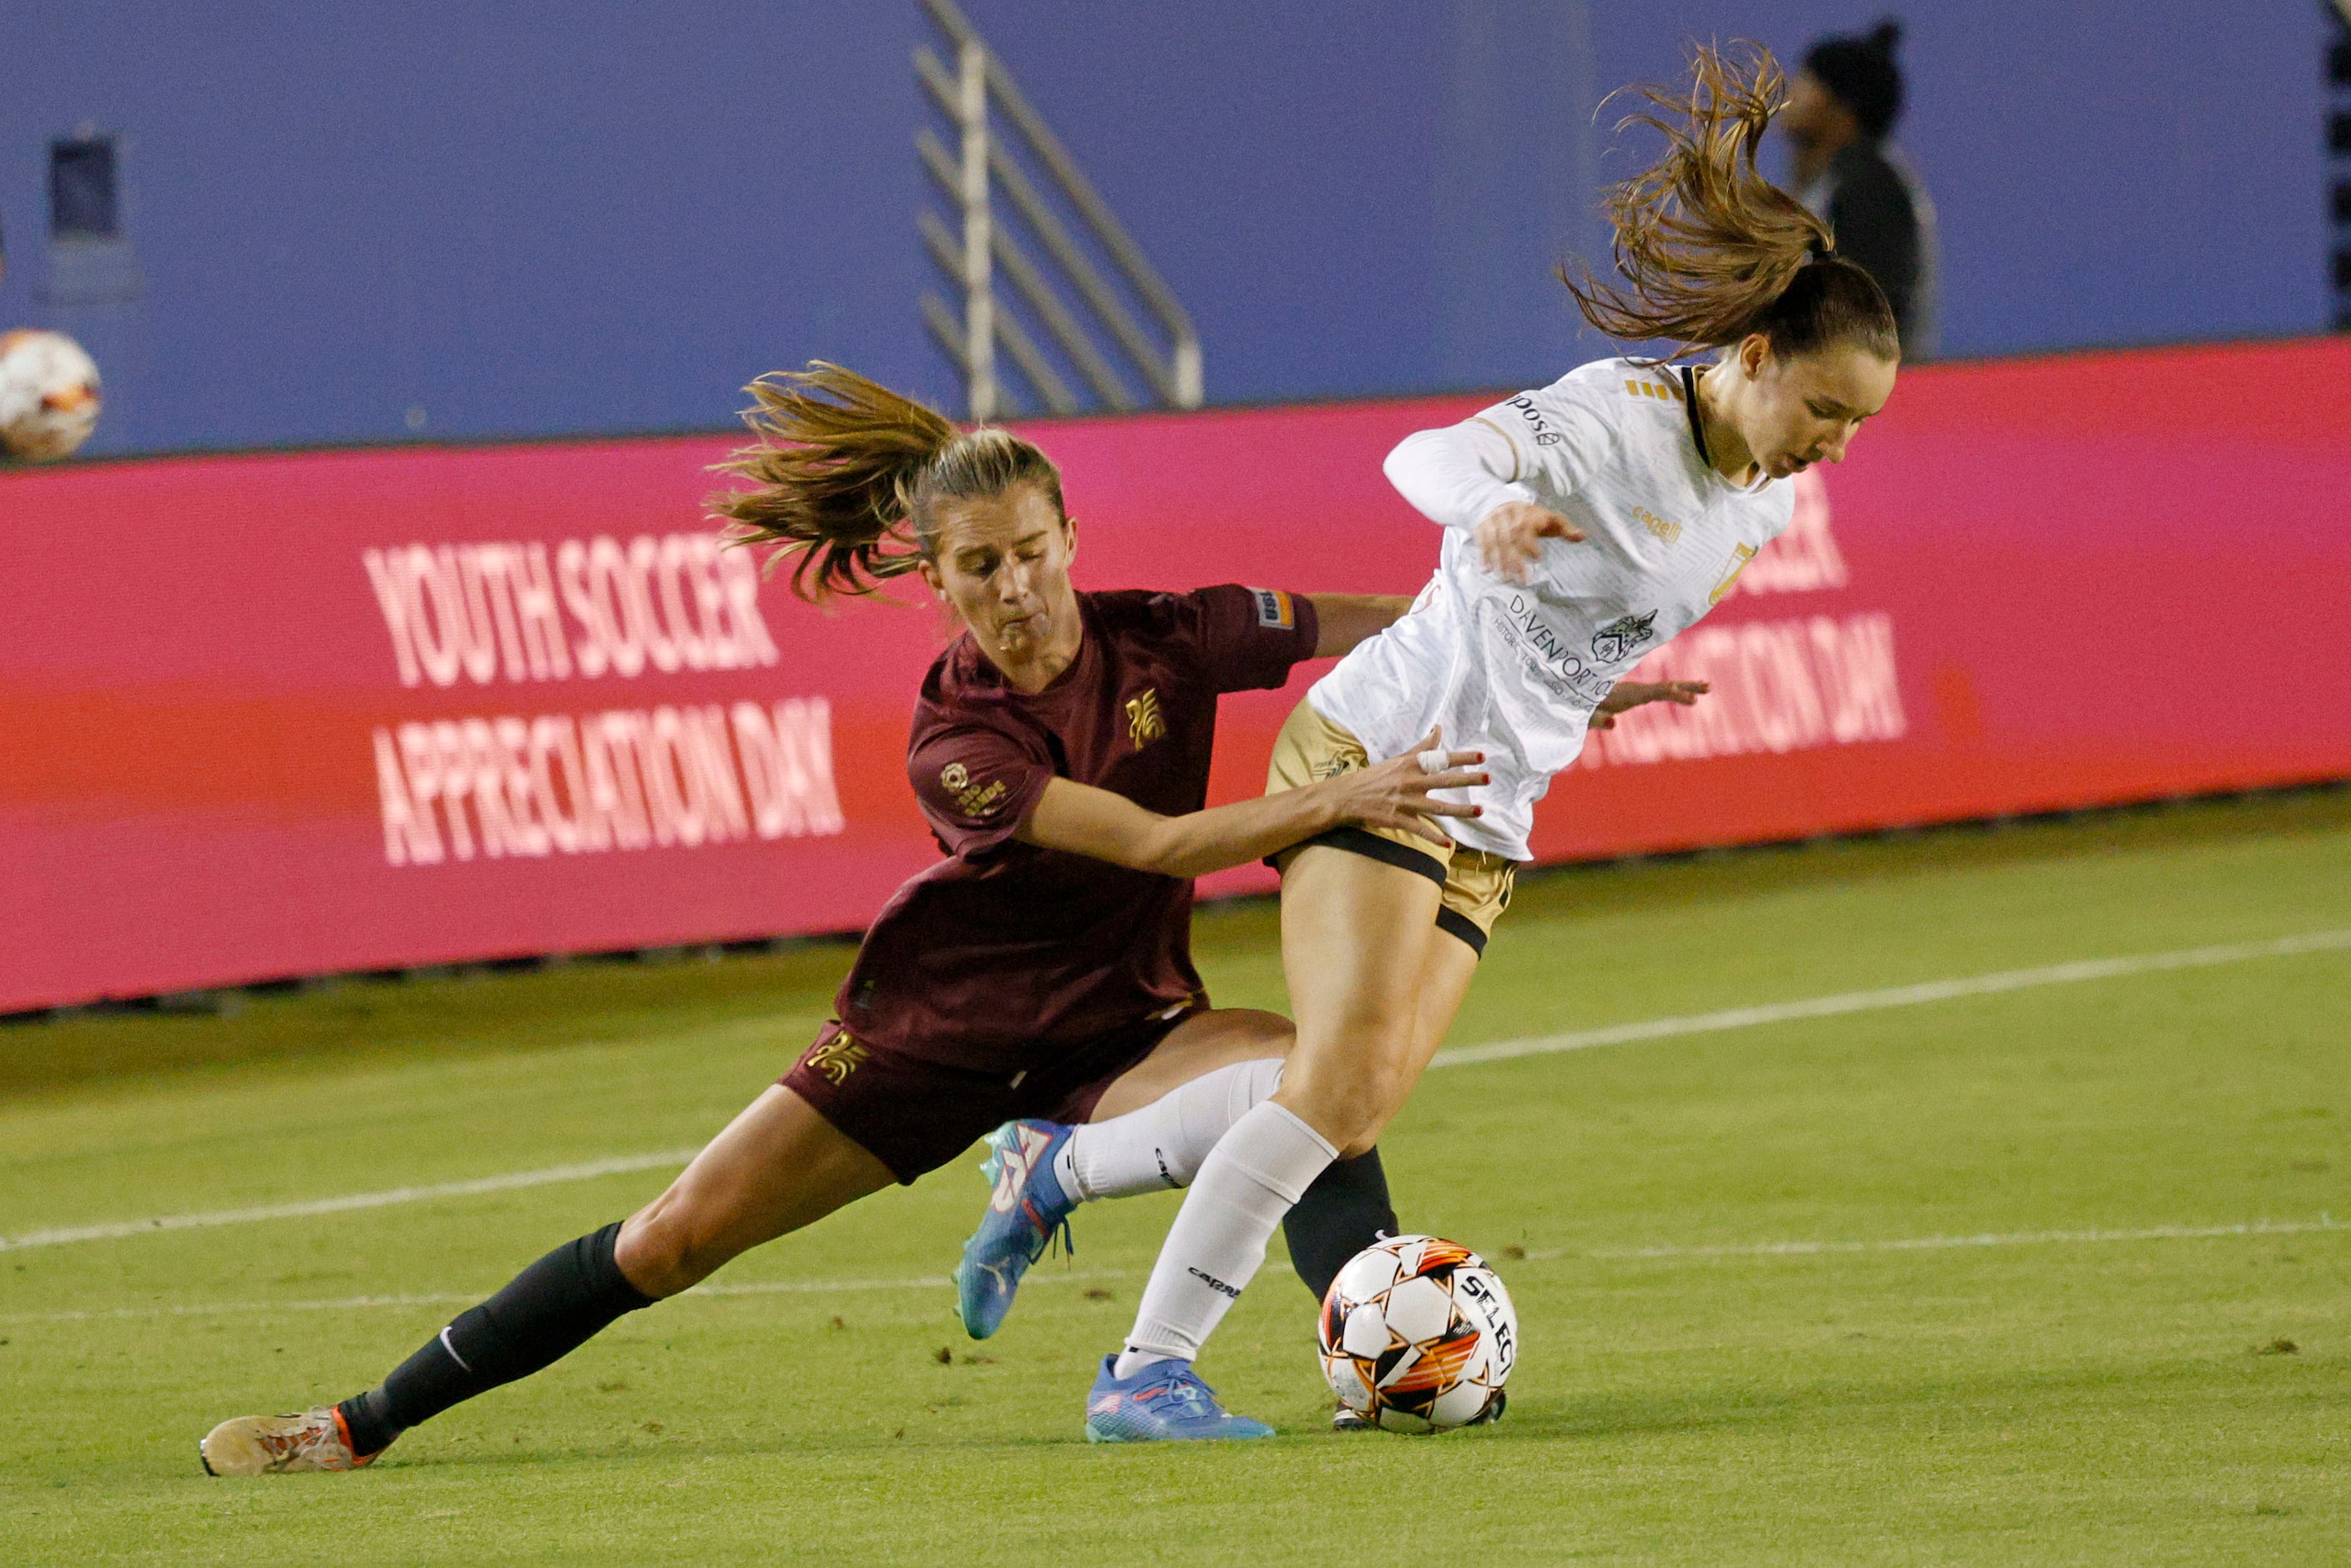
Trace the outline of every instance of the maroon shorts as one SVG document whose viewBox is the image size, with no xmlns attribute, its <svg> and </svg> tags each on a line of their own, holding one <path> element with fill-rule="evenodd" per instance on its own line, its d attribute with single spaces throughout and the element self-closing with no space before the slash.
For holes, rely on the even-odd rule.
<svg viewBox="0 0 2351 1568">
<path fill-rule="evenodd" d="M 803 1098 L 835 1128 L 879 1159 L 904 1184 L 946 1164 L 1005 1121 L 1036 1117 L 1068 1124 L 1084 1123 L 1109 1085 L 1151 1053 L 1166 1035 L 1200 1009 L 1191 1008 L 1104 1032 L 1064 1051 L 1050 1061 L 1018 1073 L 981 1071 L 945 1064 L 849 1036 L 837 1020 L 827 1025 L 810 1050 L 778 1082 Z"/>
</svg>

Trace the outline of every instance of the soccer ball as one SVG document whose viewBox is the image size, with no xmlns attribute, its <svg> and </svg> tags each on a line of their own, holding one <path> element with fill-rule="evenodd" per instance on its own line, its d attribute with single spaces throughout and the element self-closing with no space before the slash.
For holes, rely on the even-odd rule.
<svg viewBox="0 0 2351 1568">
<path fill-rule="evenodd" d="M 1386 1430 L 1426 1433 L 1499 1419 L 1517 1349 L 1516 1313 L 1503 1283 L 1475 1252 L 1455 1242 L 1416 1234 L 1383 1240 L 1355 1256 L 1338 1274 L 1325 1297 L 1317 1335 L 1325 1377 L 1341 1402 L 1366 1420 Z"/>
<path fill-rule="evenodd" d="M 92 434 L 101 408 L 99 368 L 77 342 L 61 333 L 39 329 L 19 329 L 0 333 L 0 446 L 10 455 L 31 462 L 54 462 L 73 455 Z"/>
</svg>

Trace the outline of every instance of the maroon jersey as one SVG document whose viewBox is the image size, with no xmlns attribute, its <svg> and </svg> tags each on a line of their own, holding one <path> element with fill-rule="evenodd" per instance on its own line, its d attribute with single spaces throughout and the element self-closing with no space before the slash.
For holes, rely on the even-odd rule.
<svg viewBox="0 0 2351 1568">
<path fill-rule="evenodd" d="M 909 741 L 908 778 L 947 860 L 903 884 L 872 924 L 836 1004 L 848 1033 L 921 1058 L 986 1071 L 1021 1071 L 1092 1038 L 1191 1000 L 1203 989 L 1187 947 L 1192 883 L 1020 842 L 1015 836 L 1054 777 L 1112 790 L 1165 816 L 1204 808 L 1218 693 L 1283 685 L 1294 663 L 1311 656 L 1318 635 L 1314 612 L 1302 596 L 1225 585 L 1183 594 L 1135 591 L 1078 594 L 1085 634 L 1076 661 L 1040 694 L 1019 693 L 965 633 L 946 649 L 926 675 Z"/>
</svg>

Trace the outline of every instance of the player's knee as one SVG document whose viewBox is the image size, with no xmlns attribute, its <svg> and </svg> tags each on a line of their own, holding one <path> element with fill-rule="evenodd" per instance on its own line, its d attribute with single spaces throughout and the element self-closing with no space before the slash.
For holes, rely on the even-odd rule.
<svg viewBox="0 0 2351 1568">
<path fill-rule="evenodd" d="M 1343 1070 L 1300 1072 L 1293 1059 L 1280 1097 L 1292 1111 L 1343 1153 L 1369 1146 L 1409 1086 L 1407 1074 L 1384 1054 L 1374 1060 L 1348 1063 Z"/>
<path fill-rule="evenodd" d="M 705 1243 L 698 1243 L 691 1215 L 667 1192 L 625 1222 L 614 1246 L 614 1261 L 633 1286 L 656 1300 L 679 1293 L 704 1280 L 726 1260 Z"/>
</svg>

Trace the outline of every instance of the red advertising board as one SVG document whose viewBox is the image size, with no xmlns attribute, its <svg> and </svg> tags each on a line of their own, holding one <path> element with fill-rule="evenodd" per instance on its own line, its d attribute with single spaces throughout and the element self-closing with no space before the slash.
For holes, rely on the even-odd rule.
<svg viewBox="0 0 2351 1568">
<path fill-rule="evenodd" d="M 901 772 L 912 695 L 947 630 L 933 608 L 865 602 L 820 613 L 714 545 L 699 507 L 727 437 L 183 458 L 1 474 L 0 687 L 0 1011 L 312 973 L 853 929 L 935 854 Z M 1550 860 L 1752 841 L 2351 775 L 2351 345 L 2314 341 L 1917 369 L 1841 467 L 1803 484 L 1796 528 L 1750 563 L 1731 597 L 1646 668 L 1714 683 L 1698 709 L 1632 715 L 1557 783 L 1540 813 L 1536 850 Z M 1437 533 L 1387 489 L 1379 460 L 1405 433 L 1473 413 L 1483 399 L 1461 398 L 1061 423 L 1031 431 L 1065 468 L 1084 586 L 1188 586 L 1229 580 L 1302 591 L 1412 592 L 1433 564 Z M 1255 790 L 1276 728 L 1313 671 L 1285 691 L 1228 698 L 1219 722 L 1217 798 Z M 1266 885 L 1255 869 L 1215 879 L 1215 890 Z"/>
</svg>

